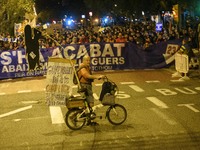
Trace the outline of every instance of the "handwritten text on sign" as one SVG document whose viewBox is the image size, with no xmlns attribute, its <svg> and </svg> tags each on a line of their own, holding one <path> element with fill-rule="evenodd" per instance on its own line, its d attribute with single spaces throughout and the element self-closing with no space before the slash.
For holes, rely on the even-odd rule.
<svg viewBox="0 0 200 150">
<path fill-rule="evenodd" d="M 72 67 L 69 61 L 69 60 L 64 59 L 60 58 L 50 58 L 48 64 L 47 75 L 46 96 L 46 100 L 48 105 L 65 105 L 65 99 L 71 95 L 72 91 L 72 82 L 73 74 L 72 76 L 73 71 Z"/>
</svg>

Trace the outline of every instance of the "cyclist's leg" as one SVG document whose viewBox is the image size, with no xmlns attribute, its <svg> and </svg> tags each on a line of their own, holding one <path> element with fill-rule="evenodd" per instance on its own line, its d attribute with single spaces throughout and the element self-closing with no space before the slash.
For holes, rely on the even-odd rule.
<svg viewBox="0 0 200 150">
<path fill-rule="evenodd" d="M 93 95 L 92 86 L 91 84 L 81 84 L 84 89 L 85 87 L 86 91 L 86 100 L 90 106 L 91 107 L 95 106 L 94 105 L 94 99 Z"/>
<path fill-rule="evenodd" d="M 91 110 L 92 110 L 92 108 L 94 105 L 94 100 L 92 88 L 92 85 L 89 85 L 87 88 L 88 95 L 87 93 L 86 99 L 88 103 Z M 89 119 L 87 125 L 98 125 L 98 123 L 93 121 L 94 120 Z"/>
</svg>

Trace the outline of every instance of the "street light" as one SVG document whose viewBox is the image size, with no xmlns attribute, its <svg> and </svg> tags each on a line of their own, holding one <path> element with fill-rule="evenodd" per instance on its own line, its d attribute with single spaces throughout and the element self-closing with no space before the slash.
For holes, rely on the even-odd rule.
<svg viewBox="0 0 200 150">
<path fill-rule="evenodd" d="M 93 15 L 93 13 L 91 12 L 89 12 L 89 16 L 92 17 Z"/>
<path fill-rule="evenodd" d="M 93 13 L 91 12 L 89 12 L 90 20 L 90 25 L 92 25 L 92 19 Z"/>
</svg>

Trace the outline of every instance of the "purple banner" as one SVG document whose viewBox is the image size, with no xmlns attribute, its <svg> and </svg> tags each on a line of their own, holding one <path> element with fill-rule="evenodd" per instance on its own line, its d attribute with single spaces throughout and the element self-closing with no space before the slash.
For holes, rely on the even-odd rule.
<svg viewBox="0 0 200 150">
<path fill-rule="evenodd" d="M 40 70 L 28 71 L 28 64 L 26 58 L 26 54 L 24 49 L 21 49 L 17 50 L 13 50 L 1 51 L 0 54 L 0 79 L 13 78 L 25 77 L 34 76 L 40 76 L 46 74 L 47 67 L 47 63 L 48 57 L 52 55 L 53 49 L 41 49 L 40 52 L 40 64 L 42 67 L 42 69 Z"/>
<path fill-rule="evenodd" d="M 174 61 L 173 57 L 178 48 L 181 43 L 181 40 L 172 40 L 174 41 L 162 42 L 158 44 L 153 45 L 145 49 L 133 43 L 97 43 L 78 45 L 66 45 L 62 51 L 60 52 L 59 48 L 40 49 L 40 64 L 42 67 L 42 69 L 29 72 L 28 69 L 28 65 L 26 59 L 26 54 L 24 49 L 16 50 L 0 51 L 0 79 L 13 78 L 25 77 L 34 76 L 40 76 L 46 74 L 47 66 L 47 62 L 49 57 L 55 56 L 73 59 L 77 60 L 77 64 L 81 64 L 81 58 L 86 54 L 91 57 L 91 66 L 93 71 L 112 70 L 135 69 L 144 69 L 161 68 L 166 67 Z M 170 59 L 170 61 L 167 60 Z"/>
</svg>

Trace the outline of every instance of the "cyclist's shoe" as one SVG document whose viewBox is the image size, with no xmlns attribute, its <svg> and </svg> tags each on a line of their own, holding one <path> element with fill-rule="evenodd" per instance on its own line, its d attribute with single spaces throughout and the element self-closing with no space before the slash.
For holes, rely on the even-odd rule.
<svg viewBox="0 0 200 150">
<path fill-rule="evenodd" d="M 92 126 L 96 126 L 100 125 L 96 122 L 94 122 L 88 121 L 86 125 L 89 126 L 89 125 Z"/>
<path fill-rule="evenodd" d="M 91 125 L 92 126 L 96 126 L 100 125 L 96 122 L 91 122 L 90 126 Z"/>
<path fill-rule="evenodd" d="M 86 125 L 89 126 L 91 123 L 91 121 L 87 121 Z"/>
</svg>

